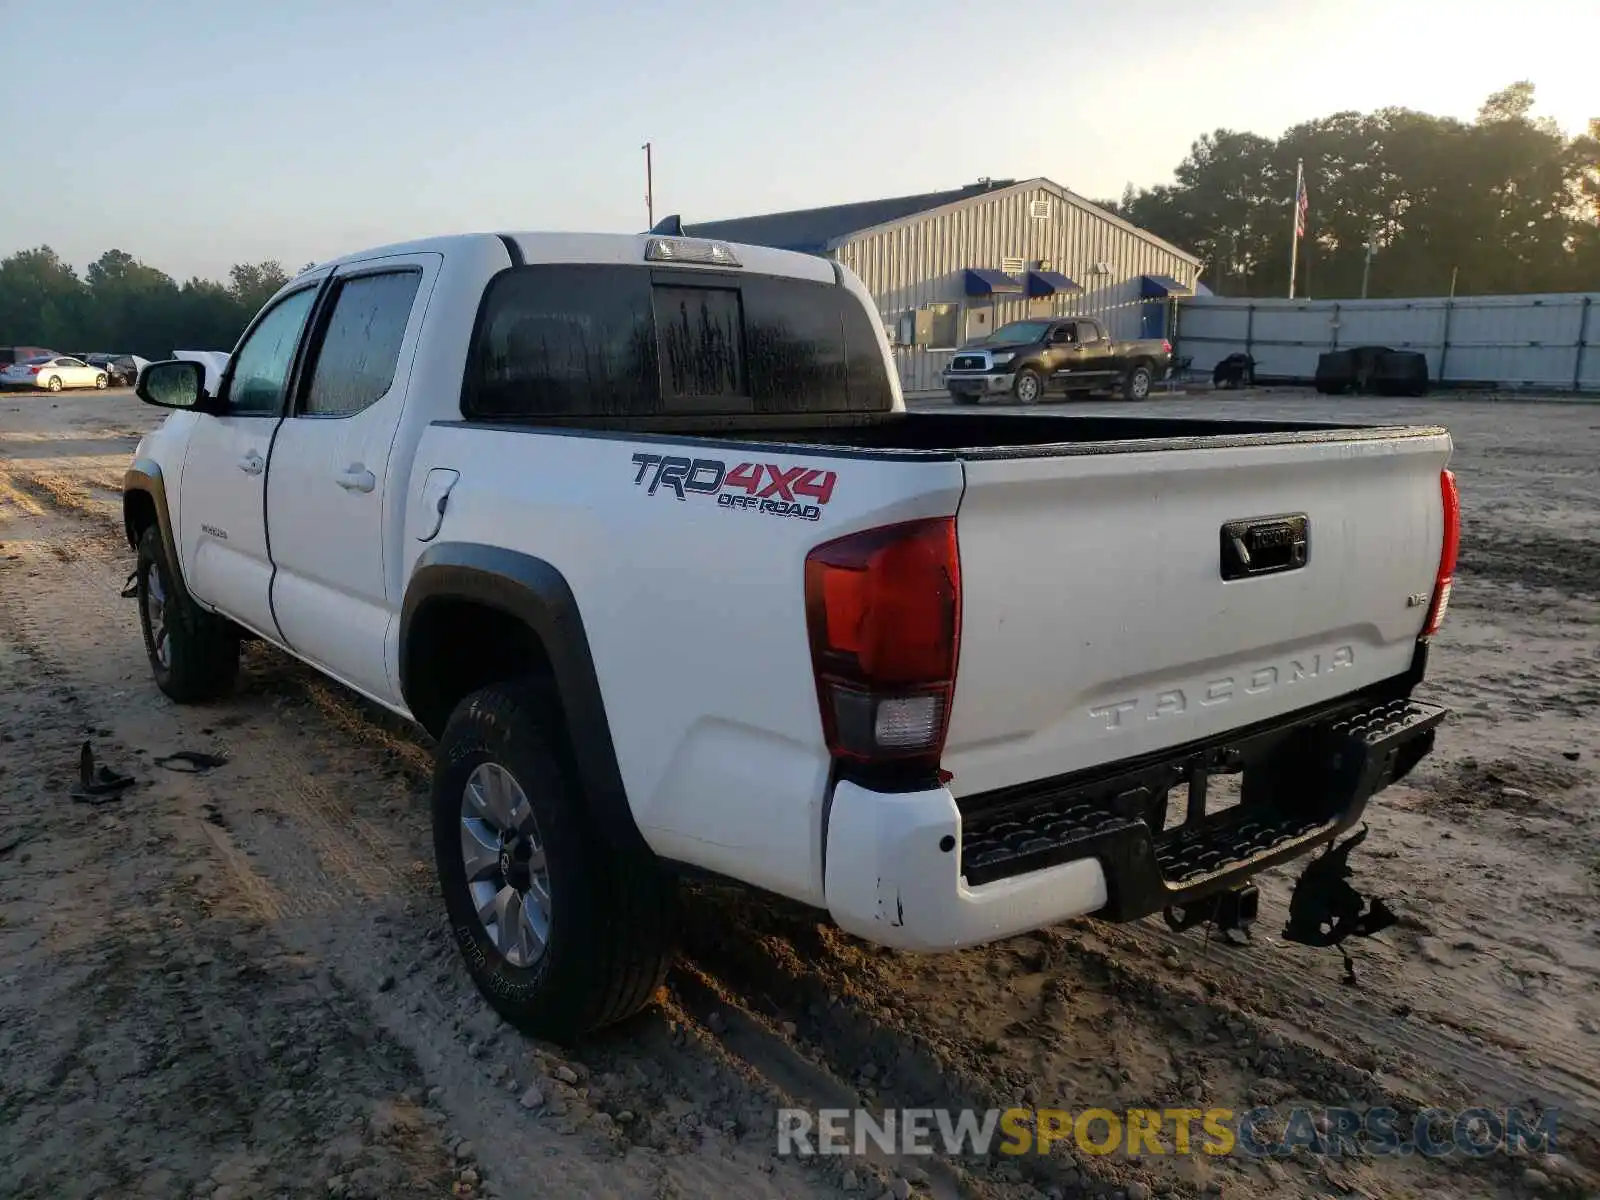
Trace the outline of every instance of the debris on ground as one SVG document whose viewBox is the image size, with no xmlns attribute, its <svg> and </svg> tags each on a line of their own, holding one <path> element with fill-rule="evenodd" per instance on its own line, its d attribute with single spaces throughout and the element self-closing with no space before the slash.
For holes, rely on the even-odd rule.
<svg viewBox="0 0 1600 1200">
<path fill-rule="evenodd" d="M 104 766 L 97 767 L 91 743 L 86 739 L 81 746 L 79 757 L 79 778 L 77 787 L 72 790 L 71 797 L 76 801 L 93 805 L 105 804 L 121 799 L 124 792 L 136 784 L 134 777 L 118 773 Z"/>
</svg>

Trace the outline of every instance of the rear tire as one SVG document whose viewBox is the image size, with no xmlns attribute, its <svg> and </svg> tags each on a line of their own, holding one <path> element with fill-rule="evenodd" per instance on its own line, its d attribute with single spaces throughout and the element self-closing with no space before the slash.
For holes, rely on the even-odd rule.
<svg viewBox="0 0 1600 1200">
<path fill-rule="evenodd" d="M 1024 404 L 1035 404 L 1042 398 L 1044 389 L 1042 376 L 1033 368 L 1023 368 L 1016 373 L 1013 385 L 1013 394 L 1018 402 Z"/>
<path fill-rule="evenodd" d="M 56 376 L 50 376 L 46 384 L 47 390 L 54 393 L 62 390 L 62 384 L 60 378 Z"/>
<path fill-rule="evenodd" d="M 1130 401 L 1143 401 L 1149 399 L 1153 374 L 1147 365 L 1139 364 L 1130 369 L 1124 377 L 1122 392 L 1123 399 Z"/>
<path fill-rule="evenodd" d="M 232 624 L 203 610 L 175 590 L 173 573 L 167 561 L 159 527 L 151 524 L 139 538 L 136 569 L 136 593 L 146 650 L 156 682 L 163 693 L 178 703 L 197 703 L 220 698 L 230 691 L 238 674 L 240 642 Z"/>
<path fill-rule="evenodd" d="M 598 831 L 571 759 L 558 701 L 547 683 L 528 681 L 490 685 L 459 703 L 440 738 L 436 756 L 432 805 L 437 869 L 452 931 L 476 987 L 506 1021 L 533 1035 L 563 1042 L 629 1017 L 650 1003 L 672 961 L 676 928 L 676 889 L 669 875 L 648 851 L 620 848 Z"/>
</svg>

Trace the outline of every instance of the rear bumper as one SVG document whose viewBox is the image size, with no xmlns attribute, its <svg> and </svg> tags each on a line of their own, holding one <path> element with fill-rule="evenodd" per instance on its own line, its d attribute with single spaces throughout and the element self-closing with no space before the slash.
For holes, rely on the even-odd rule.
<svg viewBox="0 0 1600 1200">
<path fill-rule="evenodd" d="M 1370 797 L 1408 772 L 1430 751 L 1444 709 L 1403 699 L 1368 699 L 1310 713 L 1141 761 L 958 802 L 946 788 L 881 794 L 844 780 L 836 785 L 827 828 L 826 901 L 833 919 L 846 931 L 879 943 L 908 950 L 946 950 L 981 944 L 1085 914 L 1122 922 L 1187 904 L 1240 884 L 1261 870 L 1308 853 L 1358 821 Z M 1180 828 L 1162 830 L 1169 788 L 1195 777 L 1245 771 L 1244 802 L 1218 813 L 1191 812 Z"/>
</svg>

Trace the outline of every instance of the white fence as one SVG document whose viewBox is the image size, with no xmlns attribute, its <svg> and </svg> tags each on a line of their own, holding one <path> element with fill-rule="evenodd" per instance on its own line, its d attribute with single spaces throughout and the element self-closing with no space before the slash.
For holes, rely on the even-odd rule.
<svg viewBox="0 0 1600 1200">
<path fill-rule="evenodd" d="M 1328 350 L 1372 344 L 1425 353 L 1433 382 L 1574 391 L 1600 391 L 1600 293 L 1492 297 L 1319 301 L 1197 297 L 1179 302 L 1178 354 L 1192 358 L 1191 368 L 1208 371 L 1226 355 L 1240 351 L 1253 356 L 1260 379 L 1311 380 L 1320 354 Z"/>
</svg>

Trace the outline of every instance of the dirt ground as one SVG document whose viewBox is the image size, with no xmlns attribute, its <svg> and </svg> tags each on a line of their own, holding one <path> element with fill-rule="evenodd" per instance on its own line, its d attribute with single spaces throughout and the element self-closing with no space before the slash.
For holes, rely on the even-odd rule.
<svg viewBox="0 0 1600 1200">
<path fill-rule="evenodd" d="M 734 889 L 694 888 L 684 952 L 655 1010 L 568 1053 L 520 1037 L 489 1013 L 459 968 L 432 880 L 425 739 L 275 651 L 251 646 L 237 696 L 211 707 L 175 708 L 151 683 L 132 602 L 118 597 L 133 561 L 120 532 L 120 477 L 138 435 L 159 417 L 125 393 L 0 398 L 0 1194 L 19 1197 L 784 1196 L 1386 1196 L 1590 1195 L 1600 1191 L 1600 636 L 1600 405 L 1336 401 L 1287 394 L 1157 400 L 1150 410 L 1440 421 L 1455 433 L 1465 528 L 1460 575 L 1425 693 L 1454 709 L 1431 760 L 1369 810 L 1371 837 L 1354 859 L 1359 883 L 1402 913 L 1402 925 L 1356 948 L 1359 984 L 1343 987 L 1339 954 L 1280 941 L 1289 877 L 1263 879 L 1263 919 L 1248 945 L 1084 920 L 963 954 L 926 958 L 884 952 Z M 808 1159 L 776 1156 L 775 1109 L 856 1104 L 892 1106 L 1251 1107 L 1255 1105 L 1552 1106 L 1561 1111 L 1560 1155 L 1538 1159 L 1230 1158 Z M 70 798 L 84 741 L 98 760 L 139 780 L 119 801 L 93 806 Z M 226 764 L 192 775 L 155 764 L 178 749 L 226 756 Z"/>
</svg>

